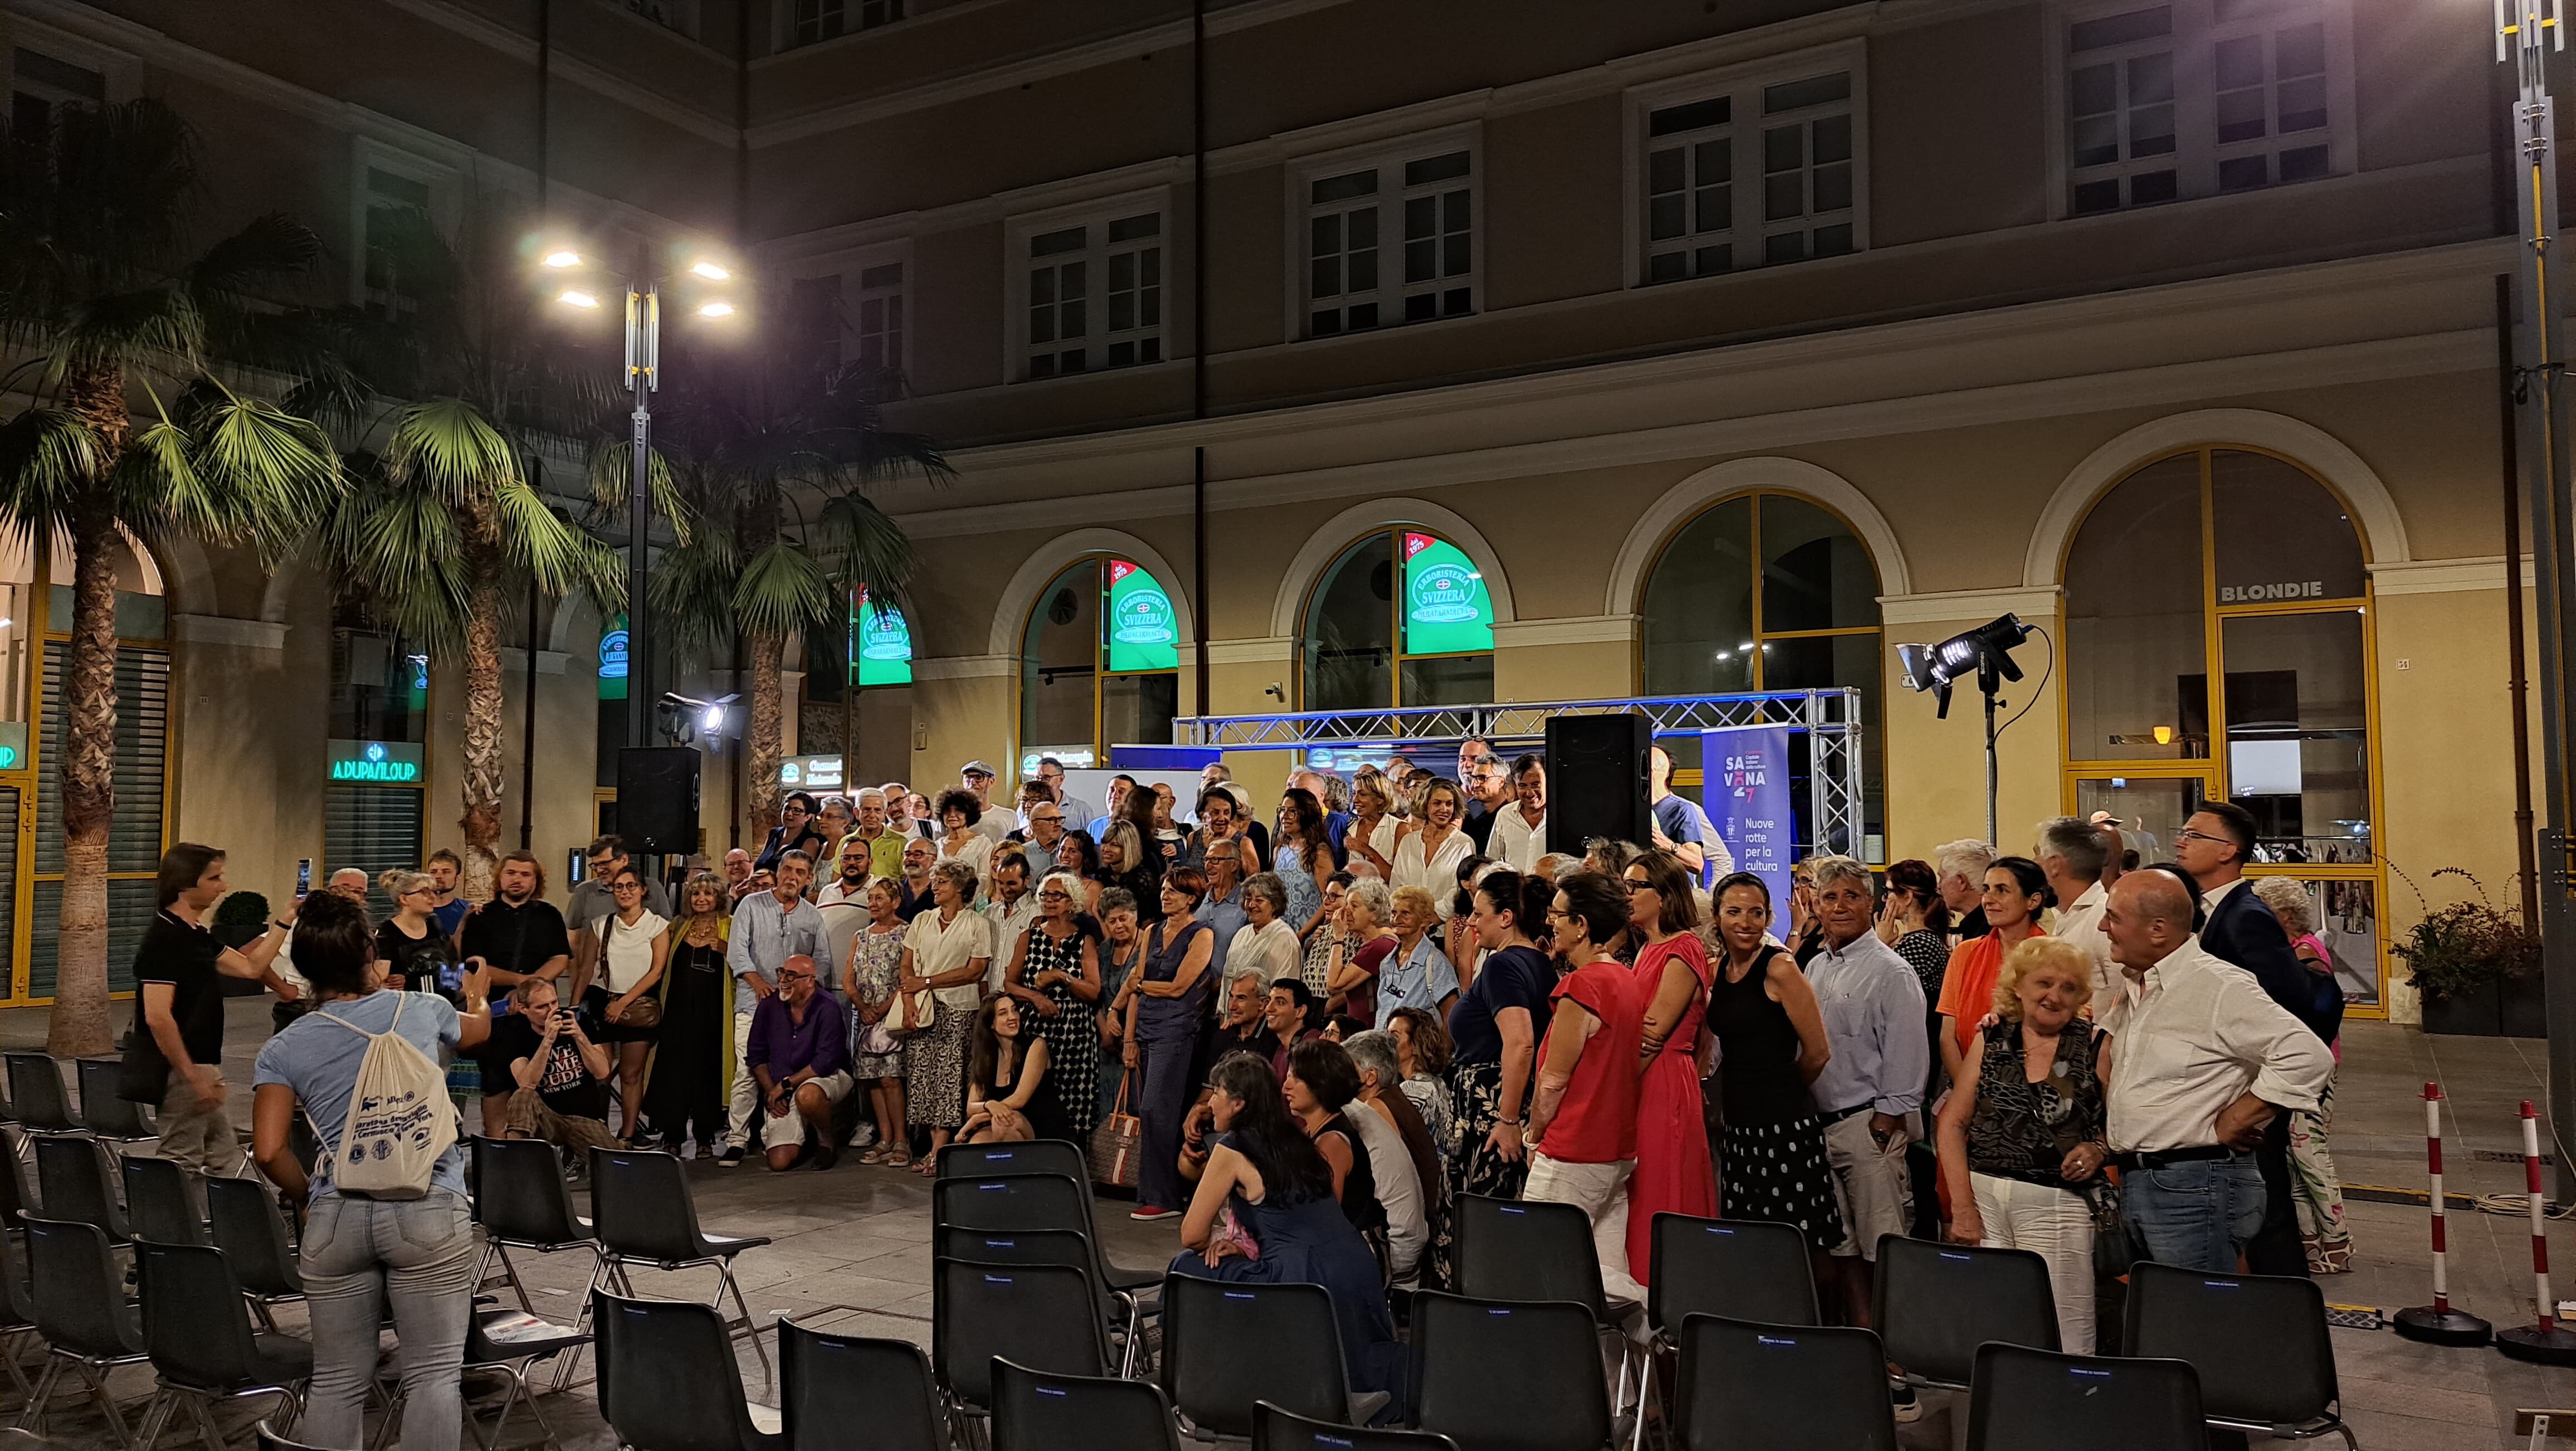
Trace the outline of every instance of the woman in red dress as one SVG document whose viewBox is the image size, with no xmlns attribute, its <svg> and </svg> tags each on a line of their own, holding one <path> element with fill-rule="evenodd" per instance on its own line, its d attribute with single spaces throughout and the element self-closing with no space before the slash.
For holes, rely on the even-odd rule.
<svg viewBox="0 0 2576 1451">
<path fill-rule="evenodd" d="M 1715 1218 L 1718 1201 L 1700 1087 L 1712 1041 L 1704 1029 L 1712 972 L 1697 931 L 1698 913 L 1689 870 L 1671 853 L 1653 850 L 1629 865 L 1624 874 L 1630 890 L 1630 933 L 1644 944 L 1634 965 L 1635 989 L 1643 1005 L 1636 1165 L 1627 1228 L 1631 1273 L 1642 1283 L 1650 1283 L 1653 1216 L 1661 1211 Z"/>
</svg>

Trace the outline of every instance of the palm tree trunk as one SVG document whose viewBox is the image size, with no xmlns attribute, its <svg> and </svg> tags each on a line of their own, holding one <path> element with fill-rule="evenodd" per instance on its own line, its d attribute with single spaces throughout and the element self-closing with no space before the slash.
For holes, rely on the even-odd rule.
<svg viewBox="0 0 2576 1451">
<path fill-rule="evenodd" d="M 107 946 L 107 878 L 117 714 L 115 600 L 115 552 L 118 541 L 110 486 L 104 477 L 88 482 L 71 510 L 70 529 L 74 557 L 73 608 L 60 706 L 65 712 L 65 747 L 58 767 L 64 838 L 64 878 L 58 929 L 58 975 L 46 1049 L 56 1057 L 94 1056 L 111 1049 Z M 85 419 L 104 445 L 108 469 L 120 457 L 128 435 L 128 417 L 120 373 L 89 371 L 67 380 L 64 402 Z"/>
<path fill-rule="evenodd" d="M 461 829 L 464 835 L 462 894 L 475 901 L 490 900 L 497 863 L 503 783 L 502 666 L 500 657 L 501 589 L 496 561 L 499 543 L 490 536 L 489 521 L 477 521 L 475 544 L 481 562 L 468 589 L 464 668 L 465 674 Z"/>
<path fill-rule="evenodd" d="M 758 843 L 777 822 L 783 734 L 783 686 L 781 667 L 786 639 L 772 632 L 748 636 L 750 705 L 746 777 L 740 810 L 744 841 Z"/>
</svg>

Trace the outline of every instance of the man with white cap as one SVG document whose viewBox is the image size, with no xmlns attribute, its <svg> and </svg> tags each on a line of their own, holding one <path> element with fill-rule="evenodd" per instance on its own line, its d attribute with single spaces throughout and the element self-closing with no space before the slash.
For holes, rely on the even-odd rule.
<svg viewBox="0 0 2576 1451">
<path fill-rule="evenodd" d="M 974 793 L 981 808 L 981 813 L 973 829 L 999 846 L 1017 826 L 1016 813 L 1009 811 L 997 811 L 991 799 L 991 791 L 997 775 L 993 767 L 984 760 L 971 760 L 961 768 L 961 784 Z"/>
</svg>

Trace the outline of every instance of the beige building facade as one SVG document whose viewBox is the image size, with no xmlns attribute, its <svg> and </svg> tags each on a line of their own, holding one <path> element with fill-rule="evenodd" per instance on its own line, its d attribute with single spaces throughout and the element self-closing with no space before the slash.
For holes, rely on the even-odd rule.
<svg viewBox="0 0 2576 1451">
<path fill-rule="evenodd" d="M 1902 686 L 1892 651 L 2013 613 L 2047 630 L 2020 650 L 1999 750 L 2001 844 L 2022 851 L 2040 817 L 2103 808 L 2141 826 L 2159 856 L 2194 799 L 2232 793 L 2258 811 L 2272 869 L 2304 879 L 2355 1010 L 2413 1015 L 2388 943 L 2465 866 L 2503 899 L 2517 867 L 2508 626 L 2528 565 L 2508 558 L 2494 322 L 2505 241 L 2484 13 L 2401 0 L 1914 0 L 1554 5 L 1267 0 L 1188 6 L 971 0 L 612 3 L 351 0 L 324 34 L 268 5 L 219 27 L 185 4 L 6 2 L 11 43 L 200 114 L 223 208 L 335 217 L 362 253 L 368 188 L 408 163 L 434 208 L 548 177 L 559 216 L 645 238 L 738 238 L 766 278 L 761 343 L 901 370 L 893 421 L 941 441 L 958 476 L 883 492 L 923 555 L 908 614 L 912 683 L 860 692 L 853 778 L 947 782 L 959 763 L 1170 739 L 1173 717 L 1834 688 L 1861 692 L 1870 792 L 1859 850 L 1883 863 L 1983 830 L 1978 699 L 1963 685 L 1947 719 Z M 238 880 L 277 881 L 355 809 L 328 771 L 352 651 L 327 583 L 228 561 L 157 559 L 171 698 L 168 831 L 232 844 Z M 600 620 L 575 604 L 540 612 L 534 677 L 513 657 L 511 721 L 536 680 L 536 782 L 524 805 L 514 758 L 507 820 L 555 862 L 599 820 Z M 1491 636 L 1422 647 L 1391 602 L 1415 550 L 1439 545 L 1476 581 Z M 453 693 L 431 661 L 417 702 L 425 838 L 443 840 L 455 809 Z M 798 651 L 801 753 L 841 745 L 831 652 Z M 1136 571 L 1169 599 L 1170 659 L 1114 646 Z M 722 848 L 739 750 L 710 756 L 704 818 Z M 1291 762 L 1269 751 L 1236 762 L 1264 790 Z M 41 823 L 19 835 L 42 889 Z M 246 136 L 292 161 L 251 165 Z"/>
</svg>

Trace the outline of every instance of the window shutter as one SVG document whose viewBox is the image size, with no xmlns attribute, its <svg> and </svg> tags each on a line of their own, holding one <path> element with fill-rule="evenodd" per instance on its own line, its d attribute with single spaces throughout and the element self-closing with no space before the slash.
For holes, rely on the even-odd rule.
<svg viewBox="0 0 2576 1451">
<path fill-rule="evenodd" d="M 341 783 L 326 789 L 324 867 L 328 872 L 356 866 L 369 874 L 369 911 L 379 918 L 394 907 L 374 883 L 382 872 L 395 868 L 418 869 L 423 862 L 423 792 L 419 789 Z"/>
<path fill-rule="evenodd" d="M 163 822 L 168 743 L 170 656 L 166 648 L 120 645 L 116 659 L 117 715 L 112 771 L 114 801 L 109 834 L 109 871 L 145 875 L 108 882 L 108 960 L 111 991 L 133 990 L 133 961 L 142 933 L 155 913 L 156 884 L 152 878 L 164 849 Z M 35 872 L 39 875 L 31 906 L 31 920 L 44 928 L 30 934 L 30 995 L 52 997 L 59 965 L 56 926 L 61 908 L 64 835 L 57 764 L 65 747 L 65 712 L 60 697 L 68 643 L 49 640 L 45 651 L 42 687 L 43 750 L 38 774 Z M 7 875 L 14 880 L 17 863 L 11 858 Z"/>
</svg>

